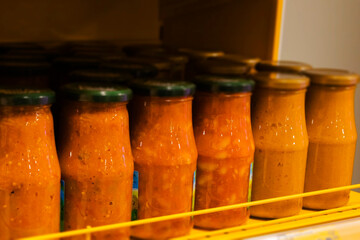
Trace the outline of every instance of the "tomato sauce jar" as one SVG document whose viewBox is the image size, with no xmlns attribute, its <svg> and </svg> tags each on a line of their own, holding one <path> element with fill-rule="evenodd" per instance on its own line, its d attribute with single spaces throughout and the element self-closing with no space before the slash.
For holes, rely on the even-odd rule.
<svg viewBox="0 0 360 240">
<path fill-rule="evenodd" d="M 313 69 L 305 72 L 306 75 L 310 77 L 311 83 L 306 99 L 306 110 L 307 126 L 309 137 L 309 145 L 305 183 L 305 192 L 337 187 L 350 185 L 352 176 L 357 137 L 354 112 L 354 97 L 356 85 L 359 79 L 359 75 L 347 71 L 334 69 Z M 345 190 L 306 198 L 304 198 L 304 207 L 314 209 L 326 209 L 338 207 L 345 205 L 349 199 L 349 190 Z"/>
<path fill-rule="evenodd" d="M 131 132 L 132 146 L 135 166 L 134 177 L 134 182 L 139 183 L 133 187 L 134 204 L 133 209 L 133 220 L 149 218 L 191 211 L 194 194 L 195 176 L 197 153 L 192 124 L 192 98 L 195 88 L 194 84 L 183 82 L 167 82 L 155 80 L 135 81 L 130 85 L 135 95 L 132 105 L 133 124 Z M 139 238 L 164 239 L 188 234 L 193 225 L 190 217 L 183 218 L 138 226 L 132 229 L 132 236 Z"/>
<path fill-rule="evenodd" d="M 55 145 L 52 114 L 49 106 L 54 102 L 55 94 L 49 90 L 22 89 L 10 88 L 0 88 L 0 197 L 0 240 L 14 239 L 58 232 L 60 225 L 60 170 Z"/>
<path fill-rule="evenodd" d="M 128 114 L 126 104 L 131 97 L 132 93 L 130 89 L 124 87 L 93 83 L 71 83 L 62 88 L 61 95 L 63 99 L 61 115 L 59 142 L 59 156 L 62 173 L 62 183 L 64 187 L 65 198 L 64 217 L 64 230 L 72 230 L 92 226 L 96 226 L 129 221 L 131 220 L 131 202 L 133 171 L 133 159 L 130 146 Z M 129 239 L 129 228 L 123 228 L 107 232 L 93 233 L 93 239 Z"/>
<path fill-rule="evenodd" d="M 252 117 L 252 123 L 255 145 L 252 193 L 252 201 L 302 193 L 303 192 L 308 145 L 308 137 L 306 128 L 305 111 L 305 95 L 306 89 L 309 84 L 309 79 L 301 75 L 278 73 L 259 73 L 254 76 L 257 88 L 256 103 Z M 266 218 L 275 218 L 286 217 L 298 214 L 302 207 L 302 198 L 250 207 L 251 216 Z"/>
<path fill-rule="evenodd" d="M 253 80 L 248 80 L 241 78 L 235 78 L 211 76 L 198 76 L 194 81 L 197 88 L 194 101 L 194 129 L 197 147 L 199 155 L 197 163 L 196 189 L 195 200 L 195 210 L 198 210 L 247 202 L 249 190 L 250 170 L 254 155 L 254 143 L 251 126 L 250 113 L 250 100 L 251 94 L 254 84 Z M 194 223 L 196 227 L 210 229 L 216 229 L 235 226 L 245 223 L 249 216 L 248 208 L 240 208 L 238 209 L 203 215 L 195 216 Z"/>
</svg>

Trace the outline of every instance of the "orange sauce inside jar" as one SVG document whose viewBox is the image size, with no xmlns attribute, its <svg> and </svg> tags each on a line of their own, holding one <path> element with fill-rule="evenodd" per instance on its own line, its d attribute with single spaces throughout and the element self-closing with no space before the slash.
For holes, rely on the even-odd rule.
<svg viewBox="0 0 360 240">
<path fill-rule="evenodd" d="M 357 136 L 354 112 L 354 103 L 355 85 L 359 76 L 346 72 L 339 72 L 332 70 L 323 70 L 316 69 L 307 72 L 312 82 L 312 84 L 307 95 L 306 108 L 307 127 L 309 135 L 309 147 L 306 174 L 305 183 L 305 192 L 350 185 L 351 184 Z M 304 198 L 304 207 L 314 209 L 326 209 L 338 207 L 346 205 L 349 199 L 349 190 L 326 194 Z"/>
<path fill-rule="evenodd" d="M 158 90 L 154 90 L 152 93 L 144 96 L 137 95 L 134 99 L 132 106 L 133 124 L 131 133 L 133 156 L 134 154 L 135 170 L 138 175 L 138 187 L 134 201 L 136 214 L 133 219 L 142 219 L 161 216 L 178 213 L 188 212 L 192 210 L 192 206 L 194 175 L 196 168 L 197 151 L 193 132 L 192 121 L 192 97 L 185 93 L 181 96 L 159 96 L 149 96 Z M 188 234 L 192 226 L 192 219 L 188 217 L 173 220 L 137 226 L 132 229 L 132 236 L 138 238 L 164 239 Z M 168 91 L 172 94 L 172 89 L 173 85 L 169 84 L 169 90 L 160 85 L 161 90 Z M 145 87 L 160 86 L 156 83 L 145 83 Z M 137 89 L 132 88 L 137 94 Z"/>
<path fill-rule="evenodd" d="M 53 126 L 53 119 L 50 110 L 50 105 L 40 105 L 28 104 L 20 106 L 0 106 L 0 217 L 0 239 L 5 240 L 51 233 L 58 232 L 60 227 L 60 170 L 55 145 Z M 32 96 L 25 93 L 30 99 Z"/>
<path fill-rule="evenodd" d="M 71 230 L 93 226 L 97 226 L 122 222 L 131 221 L 131 202 L 133 170 L 133 159 L 130 147 L 128 113 L 126 107 L 126 102 L 110 102 L 102 101 L 101 90 L 94 88 L 98 98 L 83 100 L 67 99 L 63 106 L 60 137 L 59 154 L 62 176 L 65 186 L 64 230 Z M 91 234 L 94 239 L 128 239 L 130 233 L 128 228 L 123 228 L 116 230 Z M 71 239 L 81 239 L 84 237 L 74 237 Z M 85 84 L 84 90 L 90 87 Z M 105 93 L 110 90 L 104 88 Z M 85 92 L 83 96 L 87 97 Z"/>
<path fill-rule="evenodd" d="M 252 201 L 265 199 L 301 193 L 303 192 L 308 144 L 308 137 L 306 129 L 305 114 L 305 89 L 309 82 L 307 78 L 303 76 L 271 73 L 256 74 L 257 94 L 256 105 L 252 117 L 252 124 L 255 143 L 255 149 L 252 190 Z M 277 218 L 290 216 L 298 214 L 302 207 L 302 199 L 294 199 L 251 207 L 251 215 L 255 217 L 268 218 Z"/>
<path fill-rule="evenodd" d="M 254 142 L 252 134 L 250 115 L 250 99 L 253 82 L 246 80 L 212 76 L 200 78 L 206 83 L 199 81 L 195 81 L 199 90 L 195 95 L 194 106 L 194 129 L 197 147 L 199 155 L 197 165 L 197 169 L 195 203 L 195 210 L 205 209 L 247 202 L 248 200 L 250 166 L 253 161 L 254 151 Z M 238 209 L 203 215 L 195 216 L 194 223 L 196 227 L 208 229 L 216 229 L 235 226 L 245 223 L 249 216 L 249 212 L 247 208 L 240 208 Z M 223 84 L 231 84 L 231 88 L 230 92 L 226 90 L 216 90 L 210 89 L 218 86 L 223 88 Z M 249 89 L 234 89 L 243 82 Z"/>
</svg>

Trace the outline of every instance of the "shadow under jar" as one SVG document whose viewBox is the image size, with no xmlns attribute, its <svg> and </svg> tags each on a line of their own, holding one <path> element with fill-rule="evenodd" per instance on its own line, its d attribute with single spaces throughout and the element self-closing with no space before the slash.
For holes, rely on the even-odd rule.
<svg viewBox="0 0 360 240">
<path fill-rule="evenodd" d="M 60 225 L 60 170 L 55 145 L 52 115 L 50 111 L 50 106 L 55 100 L 54 92 L 43 90 L 0 89 L 0 204 L 0 240 L 8 240 L 58 232 Z"/>
<path fill-rule="evenodd" d="M 304 72 L 310 77 L 311 83 L 306 99 L 306 110 L 307 126 L 309 137 L 309 147 L 306 172 L 305 185 L 305 192 L 313 191 L 349 185 L 351 184 L 357 136 L 354 112 L 354 97 L 356 85 L 359 79 L 359 75 L 342 70 L 330 69 L 315 69 Z M 328 209 L 342 206 L 347 204 L 350 190 L 346 190 L 304 198 L 304 207 L 312 209 Z"/>
<path fill-rule="evenodd" d="M 235 204 L 248 202 L 250 171 L 254 155 L 254 142 L 251 128 L 250 111 L 250 102 L 251 92 L 254 85 L 254 81 L 238 78 L 221 77 L 211 76 L 198 76 L 194 81 L 197 87 L 197 91 L 194 102 L 194 129 L 197 147 L 199 155 L 197 165 L 195 204 L 195 210 L 198 210 Z M 248 208 L 240 208 L 232 210 L 203 215 L 195 216 L 194 223 L 196 227 L 210 229 L 216 229 L 235 226 L 245 223 L 249 216 Z"/>
<path fill-rule="evenodd" d="M 303 192 L 308 145 L 308 137 L 306 129 L 305 112 L 305 93 L 310 80 L 307 77 L 300 75 L 277 73 L 259 73 L 254 76 L 257 90 L 256 104 L 252 117 L 252 123 L 255 145 L 255 149 L 252 190 L 252 201 L 302 193 Z M 277 218 L 286 217 L 298 214 L 302 207 L 302 198 L 250 207 L 251 216 L 265 218 Z"/>
<path fill-rule="evenodd" d="M 63 98 L 59 149 L 59 156 L 62 173 L 62 179 L 65 190 L 64 221 L 64 230 L 72 230 L 92 226 L 96 226 L 131 221 L 131 202 L 133 171 L 133 163 L 129 135 L 128 115 L 126 104 L 131 97 L 132 93 L 130 89 L 124 87 L 93 83 L 73 83 L 64 86 L 61 93 Z M 129 239 L 129 227 L 115 230 L 91 234 L 94 239 Z M 70 238 L 73 239 L 84 239 L 84 236 Z"/>
<path fill-rule="evenodd" d="M 131 135 L 135 166 L 134 179 L 138 184 L 133 190 L 134 205 L 133 210 L 133 219 L 143 219 L 179 213 L 190 212 L 192 209 L 197 153 L 192 124 L 192 98 L 195 88 L 194 84 L 183 82 L 168 82 L 153 80 L 133 82 L 131 86 L 135 94 L 131 112 L 133 121 Z M 164 239 L 185 235 L 189 233 L 192 226 L 192 217 L 183 218 L 138 226 L 132 229 L 132 236 L 137 238 Z"/>
</svg>

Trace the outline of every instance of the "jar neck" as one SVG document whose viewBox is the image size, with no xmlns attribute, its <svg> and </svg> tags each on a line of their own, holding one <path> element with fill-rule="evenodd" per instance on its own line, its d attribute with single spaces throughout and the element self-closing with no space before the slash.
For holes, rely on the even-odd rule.
<svg viewBox="0 0 360 240">
<path fill-rule="evenodd" d="M 173 125 L 177 125 L 188 124 L 192 122 L 192 97 L 153 97 L 135 96 L 131 104 L 131 116 L 135 126 L 140 125 L 146 123 L 147 127 L 159 123 Z M 168 128 L 165 125 L 163 129 Z"/>
<path fill-rule="evenodd" d="M 1 106 L 0 109 L 0 116 L 12 117 L 26 115 L 37 115 L 41 116 L 39 117 L 43 116 L 38 114 L 40 114 L 44 113 L 47 114 L 51 114 L 50 110 L 50 106 L 52 105 L 31 105 L 27 106 Z"/>
<path fill-rule="evenodd" d="M 279 111 L 286 113 L 304 114 L 305 106 L 305 97 L 306 89 L 296 90 L 282 90 L 263 88 L 257 88 L 255 98 L 256 105 L 253 107 L 257 108 L 253 110 L 267 111 L 268 113 L 273 114 Z"/>
<path fill-rule="evenodd" d="M 63 111 L 66 111 L 67 113 L 72 112 L 78 114 L 88 114 L 100 112 L 104 112 L 113 111 L 126 109 L 126 106 L 127 102 L 112 102 L 108 103 L 108 102 L 104 103 L 94 102 L 90 102 L 70 101 L 66 100 L 63 105 L 64 105 Z"/>
<path fill-rule="evenodd" d="M 307 111 L 310 109 L 322 108 L 323 109 L 328 109 L 332 111 L 337 112 L 340 114 L 350 115 L 354 115 L 354 102 L 355 92 L 356 86 L 350 86 L 338 87 L 322 85 L 312 85 L 309 89 L 306 99 L 306 105 Z"/>
<path fill-rule="evenodd" d="M 223 115 L 233 116 L 236 115 L 244 117 L 250 116 L 250 102 L 251 94 L 250 92 L 242 93 L 229 94 L 219 93 L 211 93 L 199 92 L 195 94 L 194 107 L 194 117 L 195 119 L 202 116 Z"/>
</svg>

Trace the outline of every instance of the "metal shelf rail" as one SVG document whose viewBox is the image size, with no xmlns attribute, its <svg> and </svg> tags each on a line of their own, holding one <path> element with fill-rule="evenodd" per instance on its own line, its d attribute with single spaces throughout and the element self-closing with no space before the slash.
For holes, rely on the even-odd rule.
<svg viewBox="0 0 360 240">
<path fill-rule="evenodd" d="M 258 220 L 250 219 L 247 224 L 230 228 L 212 231 L 198 230 L 194 229 L 189 235 L 182 237 L 174 238 L 179 240 L 202 239 L 206 238 L 219 239 L 242 239 L 298 228 L 341 220 L 360 216 L 360 193 L 351 192 L 350 202 L 347 206 L 327 210 L 317 211 L 311 211 L 305 210 L 300 214 L 295 216 L 272 220 Z M 21 240 L 41 240 L 58 239 L 75 236 L 85 235 L 87 240 L 91 240 L 91 233 L 107 231 L 127 227 L 135 226 L 174 219 L 224 211 L 238 208 L 247 207 L 287 200 L 312 196 L 339 191 L 355 189 L 360 188 L 360 184 L 346 186 L 340 187 L 292 195 L 232 205 L 195 211 L 164 216 L 114 224 L 95 227 L 88 226 L 87 228 L 70 231 L 18 239 Z M 358 233 L 360 237 L 360 227 Z M 335 238 L 327 238 L 330 239 L 337 239 Z"/>
</svg>

